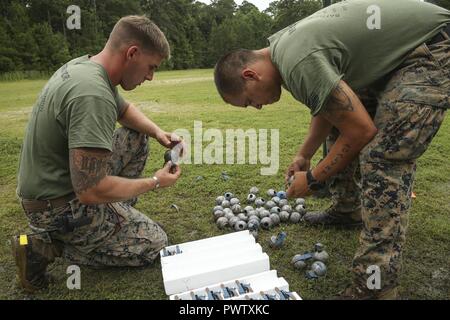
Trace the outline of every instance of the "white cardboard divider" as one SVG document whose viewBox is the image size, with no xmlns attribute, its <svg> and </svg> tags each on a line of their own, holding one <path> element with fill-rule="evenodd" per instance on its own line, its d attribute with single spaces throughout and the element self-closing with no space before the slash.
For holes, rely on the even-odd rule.
<svg viewBox="0 0 450 320">
<path fill-rule="evenodd" d="M 178 254 L 170 256 L 167 256 L 161 259 L 161 263 L 163 266 L 174 265 L 178 265 L 181 263 L 186 263 L 186 261 L 192 260 L 193 256 L 201 258 L 201 257 L 205 257 L 208 259 L 212 259 L 216 255 L 221 255 L 223 256 L 230 252 L 236 252 L 257 246 L 255 239 L 251 236 L 244 238 L 230 239 L 229 241 L 223 242 L 215 242 L 208 246 L 202 246 L 198 248 L 189 248 L 185 251 L 183 247 L 179 247 L 183 254 Z"/>
<path fill-rule="evenodd" d="M 243 297 L 235 298 L 230 299 L 232 300 L 262 300 L 262 296 L 261 293 L 257 292 L 253 292 L 255 293 L 249 293 L 243 296 L 245 297 L 241 298 Z M 267 294 L 271 295 L 276 297 L 278 294 L 275 289 L 276 288 L 273 288 L 269 290 L 264 290 L 264 293 Z M 302 298 L 295 292 L 290 292 L 290 294 L 294 297 L 290 300 L 302 300 Z M 280 288 L 278 289 L 284 290 L 286 290 L 282 288 Z"/>
<path fill-rule="evenodd" d="M 222 263 L 214 262 L 214 264 L 202 266 L 198 265 L 198 268 L 192 267 L 186 270 L 183 265 L 178 268 L 179 271 L 184 271 L 177 274 L 177 268 L 172 269 L 170 273 L 162 269 L 166 294 L 170 295 L 173 294 L 191 290 L 208 285 L 208 284 L 231 280 L 252 274 L 256 272 L 258 273 L 268 271 L 270 267 L 269 258 L 264 252 L 262 254 L 246 256 L 242 256 L 237 260 L 229 260 Z"/>
<path fill-rule="evenodd" d="M 237 287 L 236 280 L 242 283 L 247 284 L 251 284 L 252 290 L 256 293 L 263 291 L 270 290 L 276 287 L 282 290 L 289 291 L 289 286 L 284 278 L 278 278 L 276 270 L 271 270 L 266 272 L 260 273 L 230 281 L 227 281 L 204 287 L 194 290 L 170 296 L 170 300 L 188 300 L 192 299 L 191 293 L 195 295 L 203 296 L 207 295 L 207 289 L 208 289 L 214 292 L 223 292 L 221 285 L 230 289 L 231 289 L 238 295 L 229 299 L 235 300 L 244 299 L 244 296 L 249 294 L 240 294 Z"/>
<path fill-rule="evenodd" d="M 191 252 L 200 251 L 204 249 L 202 248 L 207 248 L 213 246 L 217 244 L 223 244 L 230 243 L 233 241 L 245 239 L 253 238 L 253 242 L 255 242 L 253 237 L 250 234 L 248 230 L 244 230 L 244 231 L 232 233 L 220 236 L 184 243 L 167 247 L 165 249 L 169 251 L 174 251 L 177 246 L 181 249 L 183 253 L 187 253 Z M 163 260 L 172 256 L 164 257 L 164 249 L 160 251 L 161 259 Z"/>
<path fill-rule="evenodd" d="M 182 258 L 182 255 L 171 263 L 163 264 L 162 266 L 169 274 L 172 269 L 177 273 L 186 273 L 191 272 L 186 269 L 194 268 L 197 269 L 219 264 L 219 265 L 227 262 L 225 261 L 236 261 L 247 256 L 255 256 L 263 254 L 262 247 L 258 244 L 253 244 L 252 246 L 240 247 L 225 247 L 219 250 L 199 255 L 187 255 Z M 180 271 L 180 266 L 184 267 Z"/>
<path fill-rule="evenodd" d="M 238 296 L 227 298 L 231 299 L 262 299 L 261 292 L 274 292 L 275 288 L 289 292 L 289 286 L 285 279 L 277 277 L 277 270 L 270 271 L 270 263 L 268 255 L 262 252 L 261 246 L 255 240 L 248 230 L 215 237 L 194 241 L 168 247 L 160 251 L 163 278 L 166 294 L 170 296 L 171 300 L 176 299 L 191 300 L 193 295 L 208 296 L 208 292 L 224 292 L 221 284 L 231 289 L 237 289 L 236 279 L 241 283 L 251 284 L 252 292 L 246 293 L 241 292 Z M 295 297 L 300 297 L 295 293 Z"/>
</svg>

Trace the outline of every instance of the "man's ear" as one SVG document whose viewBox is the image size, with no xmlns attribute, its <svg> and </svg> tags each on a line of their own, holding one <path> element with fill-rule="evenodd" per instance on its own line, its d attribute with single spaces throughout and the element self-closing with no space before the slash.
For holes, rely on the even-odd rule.
<svg viewBox="0 0 450 320">
<path fill-rule="evenodd" d="M 136 46 L 132 46 L 130 47 L 129 47 L 126 53 L 126 56 L 127 60 L 131 60 L 137 58 L 137 57 L 139 54 L 139 48 Z"/>
<path fill-rule="evenodd" d="M 241 75 L 244 80 L 258 80 L 260 79 L 260 75 L 255 71 L 254 70 L 249 68 L 246 68 L 242 70 Z"/>
</svg>

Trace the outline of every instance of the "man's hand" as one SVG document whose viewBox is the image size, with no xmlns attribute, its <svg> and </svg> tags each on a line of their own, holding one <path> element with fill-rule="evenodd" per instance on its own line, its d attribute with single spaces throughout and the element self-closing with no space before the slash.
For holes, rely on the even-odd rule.
<svg viewBox="0 0 450 320">
<path fill-rule="evenodd" d="M 160 187 L 169 187 L 175 184 L 176 182 L 179 178 L 181 174 L 181 170 L 179 166 L 178 165 L 174 165 L 171 161 L 168 161 L 164 167 L 156 172 L 155 175 L 158 179 L 159 181 Z"/>
<path fill-rule="evenodd" d="M 175 134 L 166 132 L 161 129 L 152 121 L 139 110 L 132 104 L 129 105 L 126 111 L 119 120 L 119 123 L 126 127 L 134 130 L 138 132 L 143 133 L 155 139 L 163 146 L 167 148 L 171 149 L 183 140 Z"/>
<path fill-rule="evenodd" d="M 297 172 L 302 171 L 306 171 L 310 169 L 310 159 L 308 159 L 302 156 L 298 155 L 294 158 L 294 159 L 290 166 L 288 168 L 286 173 L 285 180 L 286 184 L 290 183 L 289 182 L 289 179 Z"/>
<path fill-rule="evenodd" d="M 162 130 L 159 130 L 156 134 L 155 138 L 161 145 L 167 148 L 171 149 L 181 142 L 183 140 L 175 134 L 173 133 L 166 132 Z"/>
<path fill-rule="evenodd" d="M 287 197 L 290 198 L 295 198 L 304 197 L 312 194 L 308 187 L 307 178 L 307 172 L 303 171 L 299 171 L 294 174 L 292 183 L 287 191 Z"/>
<path fill-rule="evenodd" d="M 318 116 L 312 118 L 309 132 L 304 142 L 293 161 L 291 165 L 287 168 L 285 179 L 288 184 L 289 178 L 293 176 L 295 172 L 302 171 L 307 171 L 310 167 L 310 160 L 314 155 L 319 147 L 326 141 L 326 138 L 332 130 L 332 126 L 330 122 L 322 117 Z"/>
</svg>

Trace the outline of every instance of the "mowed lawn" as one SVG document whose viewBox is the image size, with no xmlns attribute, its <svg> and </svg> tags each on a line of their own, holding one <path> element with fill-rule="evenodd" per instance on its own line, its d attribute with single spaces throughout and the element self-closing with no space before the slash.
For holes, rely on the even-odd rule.
<svg viewBox="0 0 450 320">
<path fill-rule="evenodd" d="M 183 128 L 193 133 L 194 121 L 202 121 L 203 130 L 215 128 L 223 131 L 230 128 L 280 129 L 280 168 L 277 175 L 262 177 L 259 170 L 267 165 L 214 165 L 198 164 L 184 165 L 182 177 L 175 187 L 145 194 L 137 205 L 138 209 L 163 225 L 172 244 L 220 235 L 230 230 L 220 231 L 214 223 L 211 212 L 216 197 L 227 191 L 234 192 L 243 202 L 250 187 L 257 186 L 264 192 L 269 188 L 282 189 L 284 172 L 307 133 L 310 117 L 308 109 L 296 102 L 288 93 L 284 93 L 280 102 L 262 110 L 233 108 L 224 104 L 216 93 L 212 79 L 212 70 L 192 70 L 157 73 L 154 81 L 132 92 L 123 93 L 126 98 L 137 105 L 153 120 L 167 131 Z M 167 299 L 164 290 L 159 260 L 153 267 L 135 269 L 129 268 L 98 270 L 81 267 L 81 290 L 68 290 L 66 286 L 68 263 L 60 259 L 49 268 L 54 280 L 49 289 L 31 296 L 24 293 L 16 284 L 14 263 L 10 249 L 10 236 L 28 231 L 27 222 L 15 194 L 18 159 L 25 128 L 33 104 L 46 81 L 0 82 L 0 299 Z M 426 154 L 418 162 L 417 178 L 414 190 L 418 194 L 411 211 L 407 241 L 404 252 L 404 270 L 401 277 L 400 295 L 406 299 L 450 299 L 450 122 L 447 118 Z M 313 228 L 300 224 L 283 224 L 273 230 L 260 232 L 258 240 L 270 257 L 271 267 L 289 282 L 291 290 L 298 292 L 304 299 L 322 299 L 331 297 L 351 282 L 351 274 L 348 270 L 358 243 L 359 231 L 330 228 Z M 316 281 L 305 280 L 304 273 L 293 269 L 290 262 L 294 255 L 309 250 L 317 242 L 323 243 L 330 256 L 327 276 Z M 148 177 L 162 166 L 164 149 L 152 140 L 151 154 L 145 172 Z M 289 234 L 283 249 L 275 250 L 268 247 L 268 238 L 282 230 Z M 321 209 L 329 205 L 329 200 L 307 199 L 308 209 Z M 224 170 L 231 178 L 225 181 L 220 177 Z M 180 209 L 179 213 L 169 207 L 176 203 Z M 320 160 L 320 151 L 313 162 Z"/>
</svg>

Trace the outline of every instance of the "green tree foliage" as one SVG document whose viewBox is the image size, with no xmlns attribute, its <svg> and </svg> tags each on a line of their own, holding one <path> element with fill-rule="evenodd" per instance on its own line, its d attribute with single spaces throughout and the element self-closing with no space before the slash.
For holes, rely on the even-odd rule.
<svg viewBox="0 0 450 320">
<path fill-rule="evenodd" d="M 450 10 L 450 0 L 434 0 L 430 1 L 426 1 L 432 3 L 433 3 Z"/>
<path fill-rule="evenodd" d="M 52 72 L 51 71 L 67 62 L 70 58 L 68 47 L 63 35 L 59 33 L 53 33 L 51 28 L 48 23 L 34 24 L 33 31 L 33 39 L 35 43 L 35 48 L 37 48 L 32 65 L 35 70 Z"/>
<path fill-rule="evenodd" d="M 102 49 L 114 25 L 121 17 L 131 14 L 145 14 L 155 22 L 165 33 L 171 46 L 172 59 L 165 62 L 162 69 L 179 69 L 212 67 L 220 56 L 233 49 L 240 48 L 257 49 L 267 46 L 267 36 L 319 10 L 326 1 L 318 0 L 283 0 L 273 1 L 267 10 L 260 12 L 256 6 L 247 1 L 238 6 L 234 0 L 212 0 L 209 5 L 195 0 L 1 0 L 0 5 L 0 73 L 19 71 L 35 71 L 52 72 L 70 59 L 87 54 L 95 54 Z M 69 15 L 66 9 L 71 5 L 78 5 L 81 10 L 81 30 L 68 30 L 66 24 Z M 443 7 L 450 9 L 450 0 L 428 0 Z M 327 2 L 333 3 L 341 0 L 331 0 Z"/>
<path fill-rule="evenodd" d="M 201 42 L 201 38 L 194 17 L 193 0 L 174 0 L 170 1 L 162 0 L 147 0 L 143 8 L 144 12 L 162 29 L 171 45 L 172 59 L 166 63 L 165 68 L 184 69 L 189 68 L 196 65 L 192 40 L 196 42 Z"/>
<path fill-rule="evenodd" d="M 270 34 L 272 23 L 272 19 L 266 14 L 262 13 L 254 6 L 247 2 L 243 2 L 241 6 L 237 8 L 235 14 L 223 20 L 221 24 L 213 24 L 208 45 L 209 49 L 209 53 L 207 61 L 210 66 L 214 65 L 218 58 L 226 52 L 237 48 L 258 49 L 267 46 L 267 38 Z"/>
<path fill-rule="evenodd" d="M 308 16 L 321 9 L 323 4 L 321 0 L 281 0 L 272 2 L 266 12 L 275 18 L 274 19 L 272 27 L 272 31 L 275 32 L 284 28 L 295 22 L 304 18 Z"/>
</svg>

